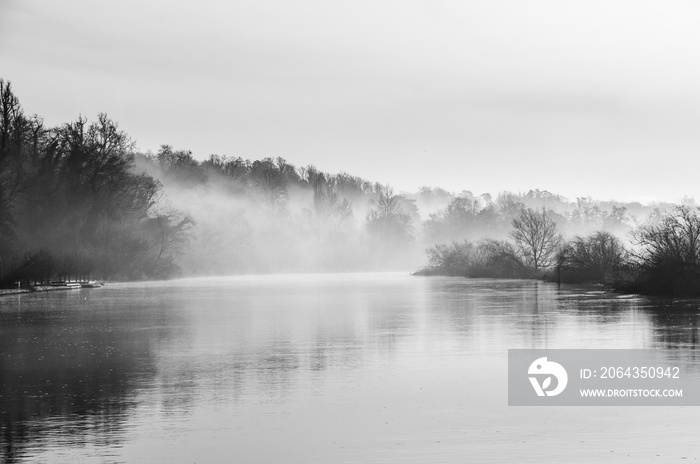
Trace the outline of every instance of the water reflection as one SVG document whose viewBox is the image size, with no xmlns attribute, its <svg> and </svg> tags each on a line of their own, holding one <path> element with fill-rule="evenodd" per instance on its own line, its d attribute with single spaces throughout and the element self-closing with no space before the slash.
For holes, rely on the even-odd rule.
<svg viewBox="0 0 700 464">
<path fill-rule="evenodd" d="M 129 417 L 128 413 L 138 402 L 137 390 L 157 373 L 154 355 L 154 343 L 167 336 L 171 326 L 165 312 L 131 311 L 121 305 L 128 302 L 112 298 L 94 300 L 88 291 L 80 291 L 17 297 L 15 301 L 3 301 L 0 313 L 0 450 L 6 462 L 15 462 L 28 453 L 26 448 L 35 448 L 47 445 L 58 446 L 84 442 L 86 436 L 98 446 L 111 447 L 120 441 L 121 433 Z"/>
<path fill-rule="evenodd" d="M 401 433 L 407 436 L 429 427 L 432 419 L 410 405 L 427 403 L 446 421 L 465 390 L 474 393 L 488 387 L 471 384 L 474 379 L 500 375 L 497 367 L 483 360 L 502 359 L 509 348 L 655 348 L 686 350 L 691 357 L 698 352 L 698 302 L 623 296 L 594 289 L 526 281 L 410 277 L 394 275 L 337 275 L 333 276 L 283 276 L 197 280 L 112 286 L 98 289 L 0 299 L 0 455 L 8 462 L 39 461 L 70 462 L 71 457 L 58 452 L 80 443 L 83 453 L 103 460 L 128 461 L 130 448 L 161 462 L 171 451 L 164 440 L 180 439 L 198 450 L 206 444 L 245 460 L 275 459 L 275 451 L 252 437 L 290 428 L 307 434 L 279 446 L 281 455 L 297 448 L 299 459 L 305 456 L 300 444 L 320 433 L 336 433 L 333 443 L 365 436 L 392 441 L 385 428 L 395 417 L 376 424 L 352 409 L 370 408 L 373 417 L 392 405 L 402 420 Z M 216 432 L 250 439 L 210 443 L 211 421 L 217 422 Z M 334 410 L 337 431 L 321 431 L 320 418 Z M 330 444 L 320 461 L 331 460 L 333 452 L 343 453 Z M 449 389 L 438 391 L 428 400 L 422 395 L 431 388 Z M 188 437 L 198 437 L 194 446 Z"/>
</svg>

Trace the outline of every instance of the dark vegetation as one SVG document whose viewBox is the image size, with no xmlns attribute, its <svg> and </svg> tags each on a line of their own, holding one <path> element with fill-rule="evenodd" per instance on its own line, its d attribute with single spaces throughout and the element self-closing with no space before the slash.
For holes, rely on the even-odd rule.
<svg viewBox="0 0 700 464">
<path fill-rule="evenodd" d="M 646 223 L 631 231 L 631 240 L 628 246 L 610 232 L 600 230 L 584 236 L 575 236 L 565 241 L 558 232 L 553 213 L 544 209 L 538 211 L 525 207 L 512 222 L 510 241 L 481 240 L 475 244 L 466 240 L 448 245 L 437 245 L 427 250 L 429 265 L 423 274 L 460 275 L 471 277 L 536 278 L 569 283 L 587 283 L 604 284 L 620 290 L 647 294 L 700 296 L 700 207 L 681 205 L 666 211 L 656 210 Z"/>
<path fill-rule="evenodd" d="M 25 115 L 9 84 L 0 80 L 0 286 L 68 278 L 135 279 L 167 278 L 177 275 L 202 275 L 273 272 L 308 272 L 405 269 L 419 266 L 427 249 L 429 265 L 419 273 L 477 277 L 538 278 L 568 282 L 606 284 L 629 292 L 700 295 L 700 213 L 691 198 L 682 205 L 597 202 L 585 197 L 572 202 L 546 191 L 473 195 L 469 190 L 456 193 L 425 186 L 415 193 L 395 193 L 391 187 L 345 173 L 327 174 L 311 166 L 297 167 L 278 157 L 256 160 L 216 155 L 199 162 L 191 152 L 164 145 L 155 153 L 138 151 L 128 135 L 104 114 L 92 122 L 85 119 L 47 128 L 40 117 Z"/>
<path fill-rule="evenodd" d="M 634 232 L 634 240 L 640 247 L 632 255 L 631 265 L 636 272 L 633 280 L 627 283 L 626 287 L 631 290 L 644 293 L 682 295 L 680 294 L 700 295 L 700 208 L 683 205 L 676 208 L 672 211 L 661 212 Z"/>
<path fill-rule="evenodd" d="M 8 82 L 0 82 L 0 282 L 7 283 L 32 280 L 43 281 L 54 278 L 96 275 L 102 278 L 151 278 L 169 276 L 175 268 L 175 261 L 192 221 L 187 216 L 156 207 L 161 193 L 161 184 L 151 176 L 134 171 L 133 145 L 128 136 L 103 114 L 93 123 L 81 118 L 74 122 L 51 128 L 46 127 L 39 117 L 26 117 Z"/>
<path fill-rule="evenodd" d="M 104 114 L 92 123 L 83 118 L 55 127 L 46 127 L 39 116 L 26 116 L 9 83 L 0 80 L 0 286 L 78 278 L 117 279 L 144 279 L 165 278 L 180 274 L 196 275 L 256 272 L 283 272 L 407 268 L 409 261 L 418 262 L 421 252 L 414 225 L 419 219 L 415 201 L 394 193 L 392 188 L 344 173 L 333 175 L 321 172 L 312 166 L 297 168 L 281 158 L 254 160 L 214 155 L 200 162 L 189 152 L 164 145 L 155 153 L 139 153 L 128 135 Z"/>
</svg>

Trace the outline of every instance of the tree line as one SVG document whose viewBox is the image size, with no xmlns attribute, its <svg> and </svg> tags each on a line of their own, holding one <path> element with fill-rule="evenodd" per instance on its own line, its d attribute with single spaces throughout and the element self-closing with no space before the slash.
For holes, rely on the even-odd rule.
<svg viewBox="0 0 700 464">
<path fill-rule="evenodd" d="M 159 278 L 171 275 L 180 249 L 185 244 L 185 234 L 192 224 L 186 215 L 159 208 L 162 185 L 150 175 L 134 172 L 134 146 L 127 134 L 105 115 L 100 115 L 96 121 L 89 122 L 84 118 L 55 127 L 47 127 L 39 116 L 26 116 L 9 83 L 0 81 L 0 282 L 6 286 L 16 282 L 43 281 L 66 278 Z"/>
<path fill-rule="evenodd" d="M 645 292 L 695 291 L 694 222 L 697 214 L 695 206 L 651 205 L 597 201 L 582 197 L 573 202 L 544 190 L 477 195 L 467 191 L 455 193 L 434 187 L 423 187 L 414 193 L 396 192 L 389 186 L 346 173 L 329 174 L 310 165 L 298 167 L 277 156 L 255 160 L 214 154 L 200 161 L 189 151 L 163 145 L 155 152 L 140 152 L 128 135 L 103 113 L 94 121 L 83 119 L 48 128 L 39 116 L 26 116 L 9 83 L 0 80 L 0 285 L 76 277 L 104 279 L 155 279 L 183 275 L 219 275 L 245 273 L 351 271 L 419 268 L 424 263 L 426 250 L 429 263 L 425 273 L 501 277 L 546 277 L 574 281 L 601 282 Z"/>
<path fill-rule="evenodd" d="M 554 212 L 545 208 L 537 209 L 523 207 L 511 223 L 511 229 L 507 240 L 483 239 L 475 243 L 468 240 L 454 241 L 450 244 L 435 245 L 427 250 L 429 265 L 422 274 L 459 275 L 472 277 L 538 278 L 570 283 L 599 283 L 630 292 L 661 295 L 700 295 L 700 207 L 684 204 L 665 210 L 656 209 L 645 222 L 630 231 L 627 244 L 609 231 L 599 230 L 586 235 L 576 235 L 566 240 L 559 231 Z"/>
</svg>

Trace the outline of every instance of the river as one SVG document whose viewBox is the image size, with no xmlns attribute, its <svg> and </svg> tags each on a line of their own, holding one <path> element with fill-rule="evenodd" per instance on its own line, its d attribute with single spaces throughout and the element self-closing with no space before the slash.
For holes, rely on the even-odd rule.
<svg viewBox="0 0 700 464">
<path fill-rule="evenodd" d="M 700 302 L 618 295 L 590 288 L 529 281 L 423 277 L 382 273 L 229 277 L 109 285 L 99 288 L 0 297 L 0 462 L 231 463 L 557 462 L 688 462 L 700 458 L 696 432 L 700 429 L 700 409 L 685 407 L 509 407 L 507 403 L 507 350 L 513 348 L 641 348 L 699 350 Z"/>
</svg>

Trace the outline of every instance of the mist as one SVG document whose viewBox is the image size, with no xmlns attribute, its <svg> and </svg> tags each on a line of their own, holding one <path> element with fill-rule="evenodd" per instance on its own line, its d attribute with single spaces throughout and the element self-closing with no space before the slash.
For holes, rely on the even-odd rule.
<svg viewBox="0 0 700 464">
<path fill-rule="evenodd" d="M 182 275 L 222 275 L 248 273 L 343 272 L 378 270 L 414 271 L 425 266 L 427 250 L 434 246 L 462 241 L 509 240 L 513 230 L 513 221 L 525 207 L 550 211 L 560 233 L 566 238 L 584 236 L 600 231 L 611 233 L 627 246 L 633 245 L 632 231 L 655 211 L 665 211 L 673 205 L 598 201 L 588 197 L 571 200 L 551 192 L 534 189 L 527 192 L 474 193 L 467 190 L 455 193 L 441 188 L 424 186 L 416 192 L 395 192 L 390 185 L 371 181 L 346 173 L 329 174 L 311 166 L 298 167 L 281 157 L 256 160 L 214 155 L 200 162 L 192 152 L 164 145 L 155 153 L 137 154 L 135 168 L 157 179 L 163 186 L 162 207 L 185 214 L 192 219 L 194 226 L 189 232 L 189 243 L 177 261 Z"/>
<path fill-rule="evenodd" d="M 298 168 L 281 158 L 250 161 L 237 158 L 213 156 L 203 162 L 197 162 L 190 152 L 163 146 L 157 153 L 136 156 L 136 170 L 142 170 L 162 183 L 164 196 L 161 206 L 172 211 L 179 211 L 191 217 L 195 226 L 190 233 L 190 241 L 179 261 L 182 273 L 186 275 L 214 275 L 247 273 L 335 272 L 369 270 L 409 270 L 420 266 L 423 259 L 419 234 L 421 223 L 414 201 L 396 193 L 389 187 L 343 173 L 333 175 L 319 171 L 312 166 Z"/>
<path fill-rule="evenodd" d="M 84 118 L 55 127 L 47 127 L 39 116 L 27 117 L 9 84 L 2 82 L 3 106 L 0 194 L 0 225 L 2 231 L 0 280 L 7 286 L 17 282 L 96 277 L 106 280 L 164 279 L 179 276 L 197 276 L 282 273 L 347 272 L 397 270 L 409 272 L 423 268 L 437 247 L 463 242 L 497 241 L 496 250 L 512 249 L 515 220 L 528 210 L 541 210 L 566 240 L 602 232 L 609 233 L 625 247 L 634 247 L 633 231 L 676 207 L 672 204 L 625 203 L 581 197 L 572 200 L 545 190 L 533 189 L 526 192 L 451 192 L 438 186 L 424 186 L 415 192 L 395 191 L 389 183 L 365 179 L 347 172 L 327 173 L 312 165 L 297 166 L 283 158 L 246 159 L 236 156 L 211 155 L 206 159 L 185 149 L 163 145 L 155 152 L 139 152 L 133 139 L 104 113 L 91 122 Z M 682 203 L 695 207 L 694 199 L 689 197 Z"/>
</svg>

